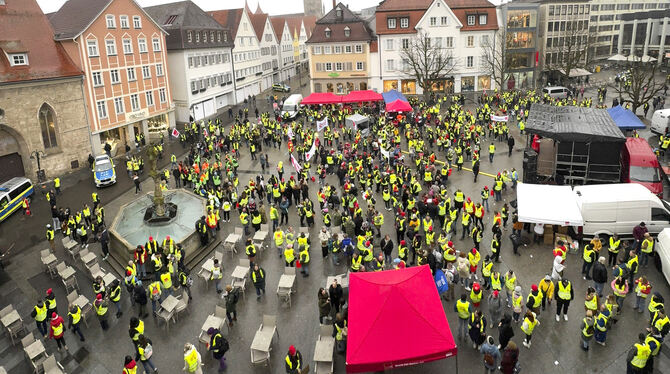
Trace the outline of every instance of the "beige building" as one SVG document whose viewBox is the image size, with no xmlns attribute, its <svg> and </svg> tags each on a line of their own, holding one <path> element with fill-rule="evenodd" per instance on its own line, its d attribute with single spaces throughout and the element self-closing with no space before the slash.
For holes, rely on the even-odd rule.
<svg viewBox="0 0 670 374">
<path fill-rule="evenodd" d="M 306 43 L 308 47 L 310 75 L 310 86 L 312 92 L 332 92 L 336 94 L 347 94 L 352 91 L 359 90 L 367 90 L 370 84 L 370 53 L 377 51 L 377 44 L 366 22 L 354 14 L 343 4 L 339 3 L 328 13 L 324 17 L 317 21 L 312 34 Z"/>
</svg>

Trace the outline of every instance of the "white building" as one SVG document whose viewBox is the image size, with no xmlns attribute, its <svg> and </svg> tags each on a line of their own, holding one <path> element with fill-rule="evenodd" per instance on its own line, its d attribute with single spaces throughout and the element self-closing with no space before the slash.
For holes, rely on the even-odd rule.
<svg viewBox="0 0 670 374">
<path fill-rule="evenodd" d="M 164 23 L 163 27 L 169 33 L 166 39 L 168 54 L 168 72 L 171 78 L 170 84 L 176 111 L 176 121 L 188 122 L 192 119 L 197 120 L 214 115 L 226 106 L 235 104 L 231 52 L 233 46 L 230 33 L 199 7 L 190 1 L 174 3 L 145 8 L 154 20 Z"/>
<path fill-rule="evenodd" d="M 279 62 L 280 80 L 284 81 L 288 80 L 296 74 L 296 68 L 294 46 L 294 36 L 289 27 L 287 20 L 280 16 L 275 17 L 271 17 L 273 28 L 279 41 L 279 51 L 280 57 Z"/>
<path fill-rule="evenodd" d="M 259 7 L 254 14 L 250 14 L 250 18 L 260 44 L 261 55 L 260 57 L 262 72 L 262 90 L 270 88 L 272 84 L 280 82 L 279 63 L 280 59 L 279 44 L 268 15 L 262 12 Z"/>
</svg>

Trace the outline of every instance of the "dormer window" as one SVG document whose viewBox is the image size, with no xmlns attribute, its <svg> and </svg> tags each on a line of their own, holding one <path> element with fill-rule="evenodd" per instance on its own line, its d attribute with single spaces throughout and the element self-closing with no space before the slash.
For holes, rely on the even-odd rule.
<svg viewBox="0 0 670 374">
<path fill-rule="evenodd" d="M 331 32 L 330 28 L 327 28 L 323 31 L 325 31 L 325 36 L 326 38 L 330 38 L 331 36 Z"/>
<path fill-rule="evenodd" d="M 344 35 L 345 37 L 349 37 L 350 35 L 350 29 L 347 25 L 344 29 Z"/>
<path fill-rule="evenodd" d="M 16 53 L 12 54 L 8 54 L 9 60 L 11 66 L 24 66 L 28 65 L 28 58 L 27 53 Z"/>
<path fill-rule="evenodd" d="M 339 8 L 337 8 L 336 11 L 336 17 L 339 19 L 343 18 L 342 17 L 342 10 Z"/>
<path fill-rule="evenodd" d="M 395 29 L 396 27 L 396 18 L 387 18 L 387 25 L 388 29 Z"/>
</svg>

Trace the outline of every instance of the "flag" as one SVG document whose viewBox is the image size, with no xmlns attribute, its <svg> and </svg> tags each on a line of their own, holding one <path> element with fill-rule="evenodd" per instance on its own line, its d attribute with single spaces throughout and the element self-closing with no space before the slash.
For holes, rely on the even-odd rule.
<svg viewBox="0 0 670 374">
<path fill-rule="evenodd" d="M 204 128 L 203 130 L 203 134 L 206 138 L 207 137 L 209 136 L 208 132 L 206 128 Z"/>
<path fill-rule="evenodd" d="M 390 158 L 390 154 L 389 151 L 385 150 L 382 148 L 380 148 L 380 151 L 382 155 L 388 159 Z"/>
<path fill-rule="evenodd" d="M 308 152 L 305 153 L 305 157 L 306 161 L 309 161 L 314 155 L 316 151 L 317 141 L 318 143 L 318 138 L 316 138 L 313 143 L 312 147 L 310 148 Z"/>
<path fill-rule="evenodd" d="M 508 121 L 508 117 L 507 115 L 503 116 L 498 116 L 491 114 L 491 120 L 497 122 L 506 122 Z"/>
<path fill-rule="evenodd" d="M 321 131 L 327 127 L 328 125 L 328 119 L 326 116 L 323 120 L 319 121 L 317 121 L 317 131 Z"/>
<path fill-rule="evenodd" d="M 289 139 L 293 139 L 294 138 L 294 134 L 292 128 L 289 126 L 288 128 L 287 135 Z"/>
<path fill-rule="evenodd" d="M 301 173 L 300 172 L 302 168 L 293 155 L 291 155 L 291 163 L 295 169 L 297 173 Z"/>
<path fill-rule="evenodd" d="M 175 128 L 174 128 L 171 134 L 173 137 L 178 138 L 179 138 L 180 134 L 178 130 Z"/>
</svg>

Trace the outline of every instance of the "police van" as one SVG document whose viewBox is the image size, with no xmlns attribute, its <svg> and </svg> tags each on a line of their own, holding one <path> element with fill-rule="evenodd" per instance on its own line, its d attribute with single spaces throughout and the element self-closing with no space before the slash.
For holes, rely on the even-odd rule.
<svg viewBox="0 0 670 374">
<path fill-rule="evenodd" d="M 108 155 L 104 154 L 105 155 L 96 156 L 93 165 L 93 172 L 95 184 L 97 188 L 104 186 L 111 185 L 116 183 L 116 175 L 113 161 Z"/>
<path fill-rule="evenodd" d="M 22 207 L 22 201 L 27 197 L 33 195 L 34 189 L 32 182 L 28 178 L 22 177 L 15 177 L 5 182 L 0 185 L 0 222 L 1 222 L 10 216 L 15 211 Z"/>
</svg>

